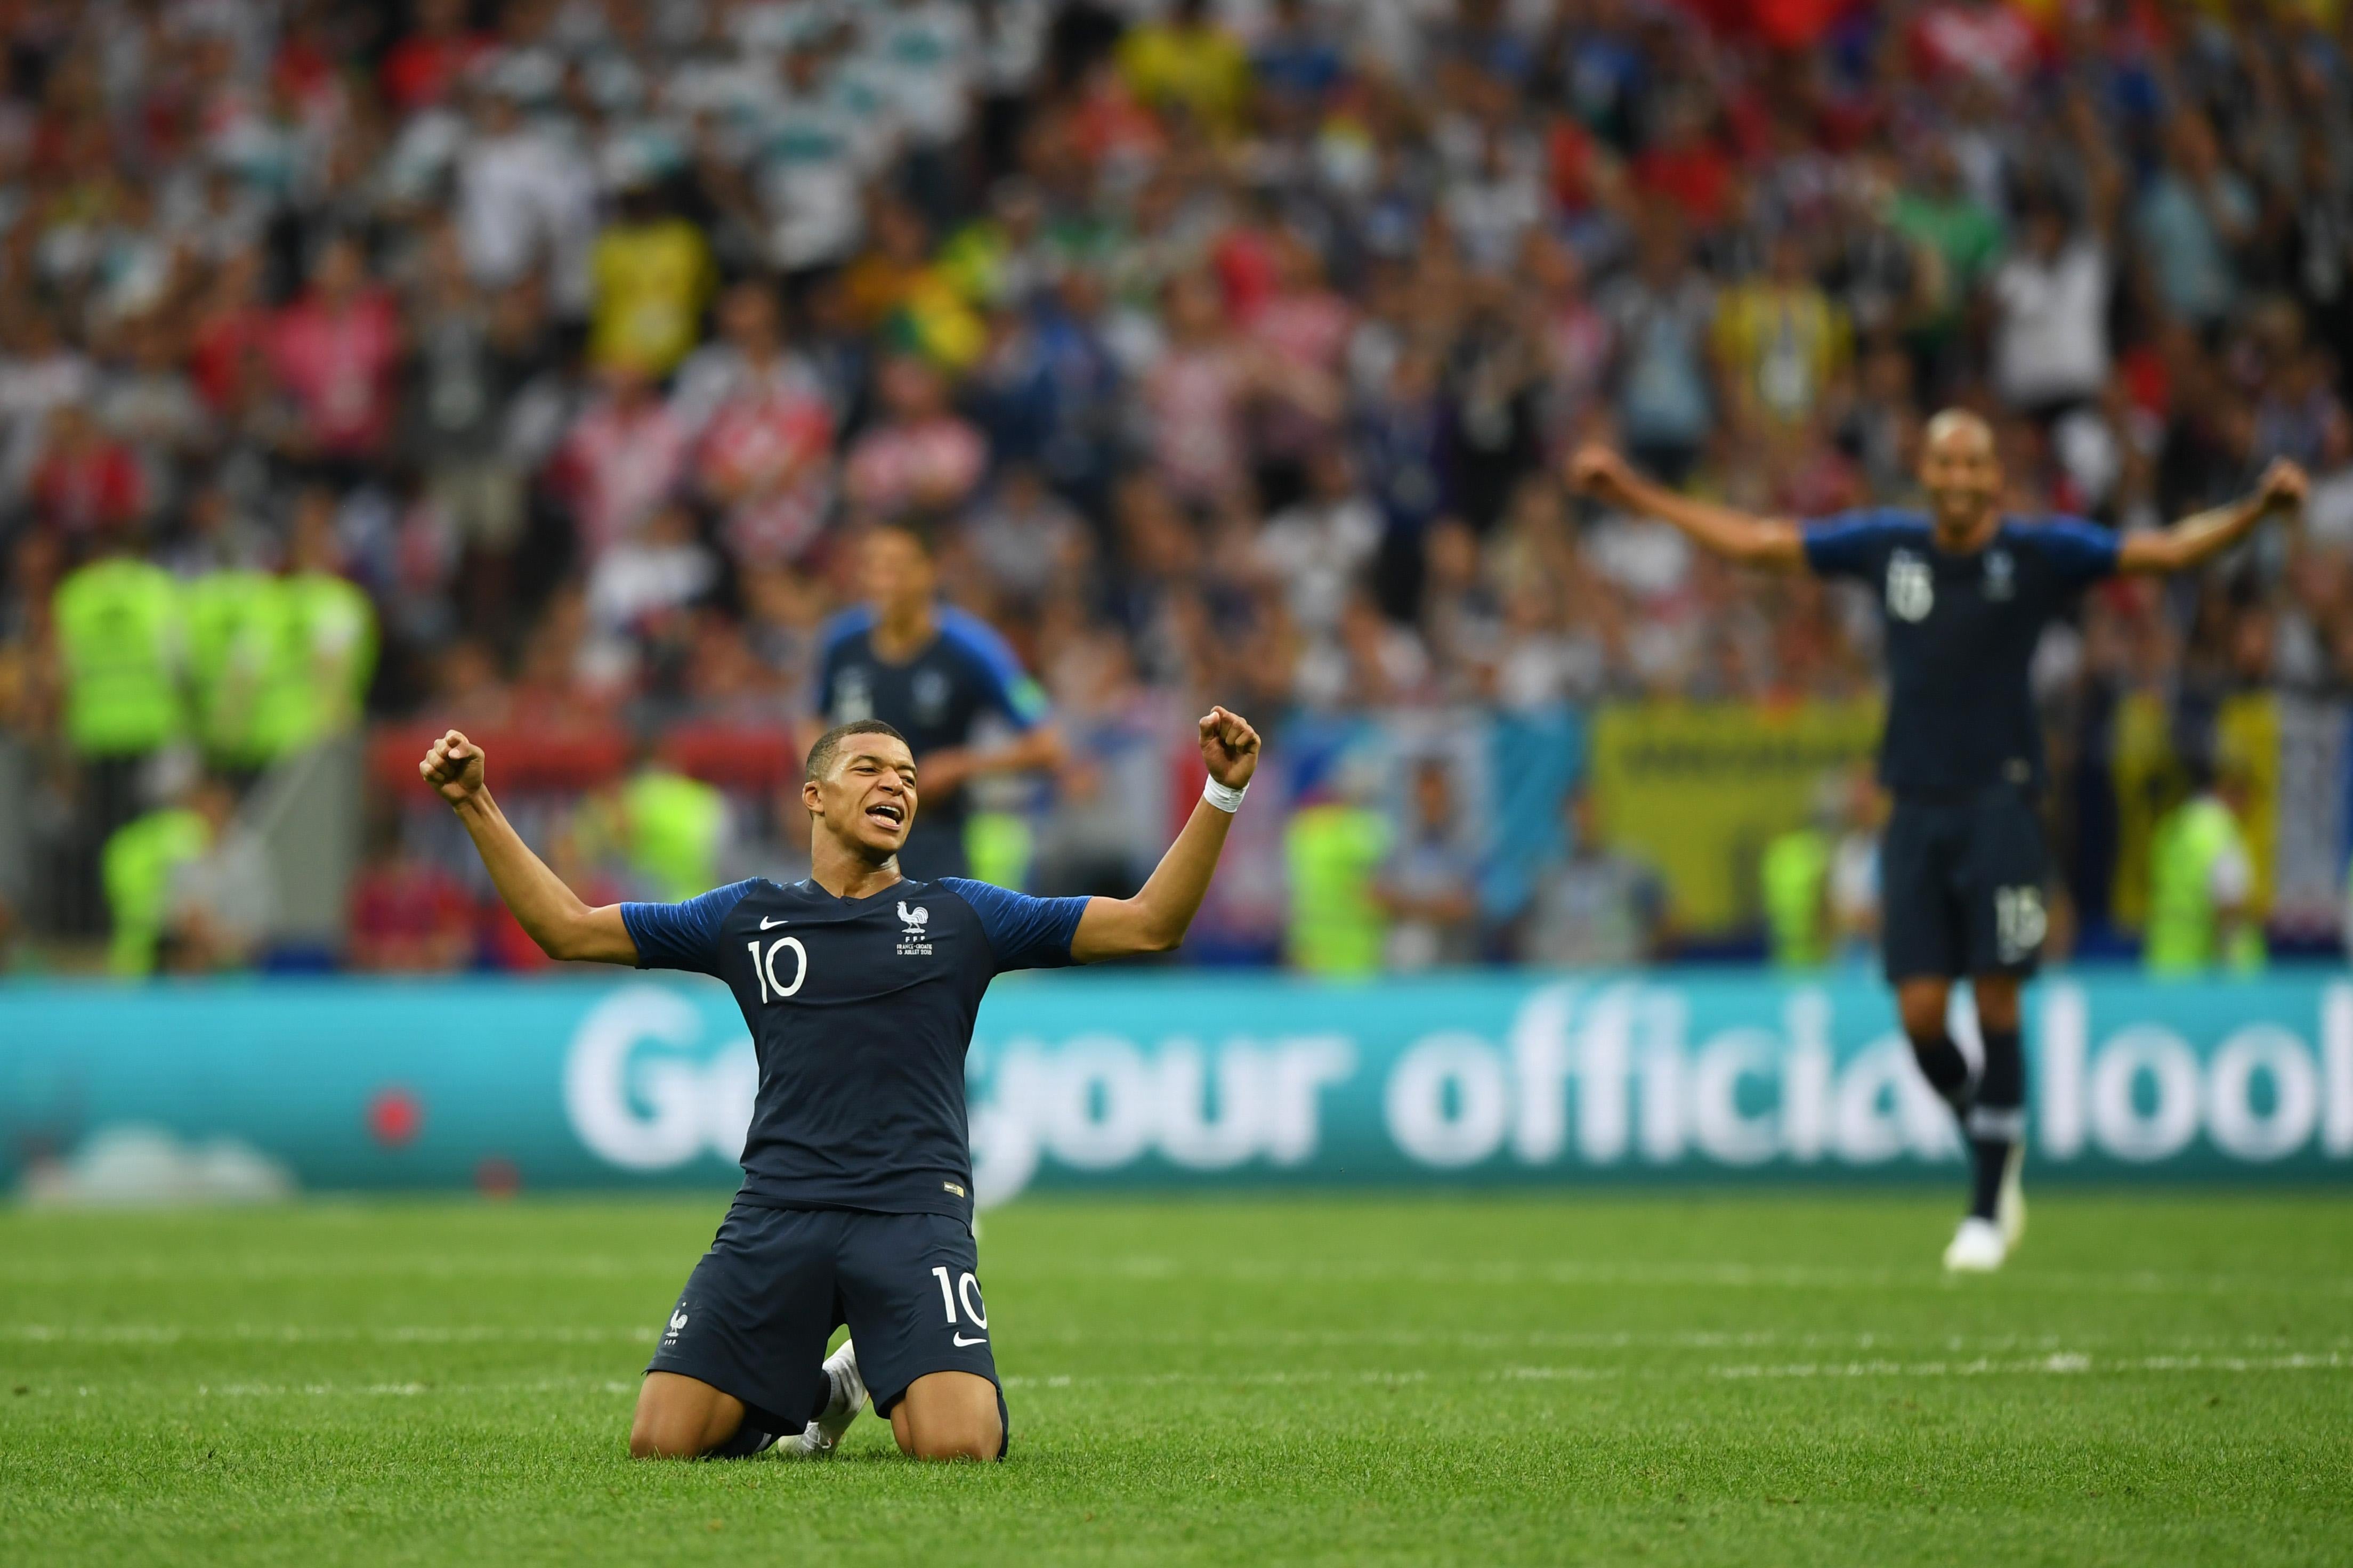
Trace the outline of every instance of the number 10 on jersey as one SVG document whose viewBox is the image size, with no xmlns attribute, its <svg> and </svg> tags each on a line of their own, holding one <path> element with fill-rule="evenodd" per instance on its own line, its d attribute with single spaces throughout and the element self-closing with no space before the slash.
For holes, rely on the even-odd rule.
<svg viewBox="0 0 2353 1568">
<path fill-rule="evenodd" d="M 806 950 L 797 937 L 786 936 L 766 946 L 765 953 L 762 943 L 756 939 L 746 943 L 751 953 L 763 1004 L 794 995 L 800 988 L 807 974 L 808 963 Z M 788 947 L 797 960 L 794 974 L 789 985 L 780 980 L 776 968 L 778 953 Z"/>
</svg>

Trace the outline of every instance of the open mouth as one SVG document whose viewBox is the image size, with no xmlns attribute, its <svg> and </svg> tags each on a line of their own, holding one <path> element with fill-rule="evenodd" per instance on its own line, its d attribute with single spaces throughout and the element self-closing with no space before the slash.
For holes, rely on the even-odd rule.
<svg viewBox="0 0 2353 1568">
<path fill-rule="evenodd" d="M 904 825 L 904 809 L 896 803 L 884 801 L 872 804 L 866 808 L 865 815 L 871 819 L 895 826 Z"/>
</svg>

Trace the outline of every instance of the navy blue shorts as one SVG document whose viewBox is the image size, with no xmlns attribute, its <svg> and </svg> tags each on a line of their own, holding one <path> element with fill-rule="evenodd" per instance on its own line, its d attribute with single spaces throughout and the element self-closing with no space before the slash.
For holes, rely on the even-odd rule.
<svg viewBox="0 0 2353 1568">
<path fill-rule="evenodd" d="M 974 1373 L 1002 1387 L 994 1365 L 972 1232 L 966 1222 L 944 1215 L 760 1207 L 739 1201 L 732 1206 L 670 1313 L 648 1371 L 683 1374 L 716 1387 L 744 1403 L 751 1424 L 773 1434 L 797 1434 L 823 1405 L 828 1389 L 820 1368 L 832 1331 L 847 1323 L 877 1413 L 887 1417 L 914 1379 L 941 1370 Z"/>
<path fill-rule="evenodd" d="M 2030 795 L 2015 787 L 1996 786 L 1971 799 L 1946 802 L 1898 796 L 1882 844 L 1883 947 L 1886 976 L 1893 982 L 1930 976 L 1954 978 L 1989 973 L 2031 975 L 2038 963 L 2047 925 L 2044 889 L 2048 864 L 2041 822 Z"/>
</svg>

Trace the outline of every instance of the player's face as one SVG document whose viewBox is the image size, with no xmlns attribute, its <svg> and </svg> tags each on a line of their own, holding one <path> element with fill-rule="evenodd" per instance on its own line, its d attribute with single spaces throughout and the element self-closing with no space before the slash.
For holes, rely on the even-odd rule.
<svg viewBox="0 0 2353 1568">
<path fill-rule="evenodd" d="M 2003 477 L 1989 432 L 1979 423 L 1958 423 L 1932 434 L 1921 460 L 1920 478 L 1938 530 L 1960 533 L 1973 529 L 1999 502 Z"/>
<path fill-rule="evenodd" d="M 904 843 L 917 807 L 916 769 L 913 755 L 903 742 L 883 735 L 859 735 L 845 739 L 827 776 L 809 786 L 818 798 L 811 803 L 822 819 L 824 828 L 878 863 L 897 854 Z"/>
<path fill-rule="evenodd" d="M 934 585 L 931 563 L 919 544 L 902 531 L 886 528 L 876 531 L 867 541 L 861 563 L 864 588 L 870 602 L 884 614 L 928 600 Z"/>
</svg>

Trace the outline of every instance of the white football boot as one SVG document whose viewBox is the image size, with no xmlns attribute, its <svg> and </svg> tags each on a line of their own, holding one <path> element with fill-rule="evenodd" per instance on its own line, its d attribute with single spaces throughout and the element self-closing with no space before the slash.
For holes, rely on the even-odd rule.
<svg viewBox="0 0 2353 1568">
<path fill-rule="evenodd" d="M 2021 1243 L 2027 1228 L 2027 1212 L 2021 1179 L 2025 1146 L 2022 1139 L 2011 1144 L 2006 1161 L 1997 1203 L 1996 1218 L 2006 1253 L 2015 1251 Z"/>
<path fill-rule="evenodd" d="M 1989 1273 L 2001 1268 L 2007 1254 L 2002 1230 L 1996 1222 L 1973 1215 L 1963 1218 L 1943 1258 L 1943 1267 L 1950 1272 Z"/>
<path fill-rule="evenodd" d="M 779 1442 L 776 1452 L 786 1458 L 831 1458 L 840 1438 L 868 1403 L 868 1394 L 858 1367 L 853 1342 L 847 1340 L 822 1365 L 832 1390 L 824 1411 L 797 1436 Z"/>
</svg>

